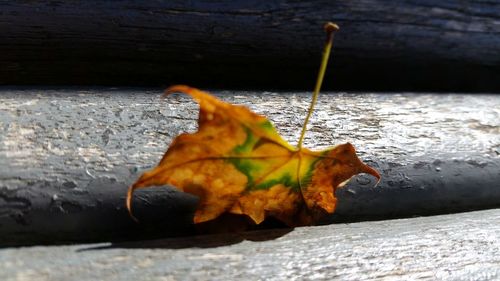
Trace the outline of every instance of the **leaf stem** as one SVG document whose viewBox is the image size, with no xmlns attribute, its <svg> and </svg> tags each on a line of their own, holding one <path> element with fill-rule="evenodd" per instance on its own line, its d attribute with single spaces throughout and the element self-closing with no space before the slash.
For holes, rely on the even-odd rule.
<svg viewBox="0 0 500 281">
<path fill-rule="evenodd" d="M 314 109 L 321 87 L 326 70 L 330 54 L 331 49 L 333 44 L 334 32 L 340 29 L 335 23 L 329 22 L 325 24 L 324 28 L 327 35 L 326 40 L 323 51 L 321 63 L 316 83 L 313 94 L 312 100 L 306 117 L 304 122 L 299 140 L 297 146 L 299 151 L 301 150 L 308 123 Z"/>
</svg>

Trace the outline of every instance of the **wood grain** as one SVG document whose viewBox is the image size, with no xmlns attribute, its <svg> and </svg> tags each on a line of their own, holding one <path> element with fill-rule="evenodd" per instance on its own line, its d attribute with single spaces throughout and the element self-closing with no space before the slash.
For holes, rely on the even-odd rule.
<svg viewBox="0 0 500 281">
<path fill-rule="evenodd" d="M 358 89 L 404 89 L 424 88 L 429 90 L 450 89 L 461 91 L 500 90 L 498 76 L 500 64 L 500 1 L 378 1 L 374 0 L 297 2 L 293 1 L 232 1 L 228 3 L 210 0 L 194 1 L 44 1 L 1 1 L 0 9 L 0 84 L 126 84 L 130 85 L 192 83 L 214 86 L 312 88 L 324 37 L 321 27 L 326 21 L 335 21 L 342 27 L 336 38 L 334 50 L 334 66 L 327 75 L 327 87 Z"/>
<path fill-rule="evenodd" d="M 162 89 L 120 88 L 0 88 L 0 227 L 1 244 L 60 243 L 66 241 L 93 241 L 135 239 L 142 237 L 170 236 L 191 233 L 192 213 L 196 206 L 196 198 L 175 191 L 167 187 L 158 187 L 138 192 L 134 202 L 135 213 L 141 220 L 141 224 L 134 224 L 125 210 L 126 189 L 144 171 L 156 165 L 176 134 L 195 130 L 198 108 L 188 97 L 172 96 L 165 100 L 159 99 Z M 500 97 L 495 95 L 346 93 L 342 92 L 321 93 L 304 142 L 306 147 L 318 149 L 350 141 L 357 149 L 359 157 L 381 172 L 382 180 L 376 188 L 374 179 L 368 176 L 359 176 L 338 193 L 339 207 L 329 222 L 345 222 L 418 216 L 499 207 L 500 199 L 500 147 L 498 142 Z M 285 92 L 213 91 L 224 100 L 249 106 L 257 112 L 267 115 L 286 139 L 293 143 L 297 141 L 310 98 L 310 92 Z"/>
<path fill-rule="evenodd" d="M 69 279 L 90 280 L 100 279 L 117 280 L 335 280 L 499 280 L 500 273 L 500 209 L 451 215 L 384 221 L 297 228 L 290 232 L 271 230 L 256 232 L 155 240 L 112 244 L 108 243 L 84 245 L 14 248 L 0 249 L 0 278 L 5 281 L 24 279 L 51 280 L 65 280 Z"/>
</svg>

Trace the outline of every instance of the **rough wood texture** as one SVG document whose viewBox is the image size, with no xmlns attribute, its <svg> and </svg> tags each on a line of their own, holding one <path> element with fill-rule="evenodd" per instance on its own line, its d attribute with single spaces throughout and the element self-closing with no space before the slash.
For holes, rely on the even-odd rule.
<svg viewBox="0 0 500 281">
<path fill-rule="evenodd" d="M 379 1 L 373 0 L 351 1 L 236 1 L 224 2 L 208 0 L 196 1 L 46 1 L 0 1 L 0 83 L 20 84 L 33 83 L 82 84 L 143 84 L 202 83 L 206 85 L 255 87 L 262 86 L 311 88 L 317 67 L 324 34 L 321 27 L 325 21 L 336 21 L 341 27 L 335 42 L 335 66 L 328 74 L 326 86 L 355 89 L 385 89 L 412 88 L 468 90 L 500 90 L 500 1 Z"/>
<path fill-rule="evenodd" d="M 129 280 L 447 280 L 500 280 L 500 209 L 450 215 L 376 222 L 369 222 L 298 228 L 289 233 L 277 230 L 254 232 L 237 235 L 220 235 L 108 244 L 81 245 L 50 247 L 34 247 L 14 249 L 0 249 L 0 279 L 7 281 L 13 280 Z"/>
<path fill-rule="evenodd" d="M 0 230 L 1 244 L 59 243 L 63 241 L 99 241 L 143 237 L 177 235 L 190 232 L 190 223 L 197 199 L 166 188 L 151 189 L 138 193 L 134 203 L 136 214 L 143 223 L 137 226 L 128 216 L 124 208 L 124 199 L 127 188 L 142 171 L 156 165 L 174 136 L 183 131 L 193 131 L 196 127 L 197 105 L 185 96 L 173 96 L 162 102 L 159 96 L 161 89 L 114 89 L 98 88 L 32 89 L 0 88 Z M 321 94 L 305 142 L 306 147 L 321 148 L 348 141 L 357 147 L 360 157 L 380 169 L 383 179 L 375 189 L 372 177 L 359 176 L 338 193 L 340 203 L 332 221 L 349 221 L 435 214 L 500 206 L 500 139 L 500 95 L 462 95 L 339 93 Z M 310 98 L 310 92 L 269 92 L 215 91 L 223 100 L 246 105 L 270 117 L 284 137 L 293 143 L 297 139 Z"/>
</svg>

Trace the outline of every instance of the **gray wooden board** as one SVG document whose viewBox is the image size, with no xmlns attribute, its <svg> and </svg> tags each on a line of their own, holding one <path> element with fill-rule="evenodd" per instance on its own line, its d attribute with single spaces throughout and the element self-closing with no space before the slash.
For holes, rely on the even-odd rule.
<svg viewBox="0 0 500 281">
<path fill-rule="evenodd" d="M 176 95 L 160 100 L 161 89 L 123 88 L 4 88 L 0 89 L 0 232 L 2 245 L 42 243 L 57 243 L 63 241 L 97 241 L 190 234 L 190 221 L 197 199 L 167 187 L 139 191 L 134 202 L 134 210 L 143 223 L 138 226 L 129 219 L 124 207 L 125 190 L 142 172 L 156 165 L 174 136 L 185 131 L 196 131 L 197 105 L 185 96 Z M 361 158 L 378 169 L 383 179 L 376 188 L 372 177 L 361 175 L 343 189 L 338 191 L 339 203 L 338 209 L 328 222 L 339 222 L 427 215 L 496 207 L 500 207 L 500 96 L 420 93 L 402 93 L 398 94 L 328 92 L 321 94 L 304 145 L 318 149 L 349 141 L 354 144 Z M 223 100 L 250 106 L 255 111 L 269 116 L 281 134 L 292 143 L 296 142 L 310 99 L 309 92 L 213 91 Z"/>
<path fill-rule="evenodd" d="M 0 249 L 0 279 L 5 281 L 18 280 L 259 280 L 500 280 L 500 209 L 429 217 L 297 228 L 289 233 L 269 230 L 239 234 L 227 234 L 110 244 L 110 243 L 65 246 L 9 248 Z"/>
</svg>

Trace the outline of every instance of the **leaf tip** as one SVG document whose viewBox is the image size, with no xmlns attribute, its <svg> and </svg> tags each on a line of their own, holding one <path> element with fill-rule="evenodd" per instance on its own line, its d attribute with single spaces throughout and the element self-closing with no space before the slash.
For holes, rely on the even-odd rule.
<svg viewBox="0 0 500 281">
<path fill-rule="evenodd" d="M 189 86 L 185 85 L 175 85 L 168 87 L 164 92 L 162 96 L 163 97 L 165 97 L 171 94 L 176 93 L 189 93 L 193 88 Z"/>
<path fill-rule="evenodd" d="M 377 177 L 377 182 L 376 182 L 374 187 L 375 187 L 379 184 L 381 180 L 381 176 L 379 172 L 373 168 L 365 164 L 362 169 L 361 172 L 364 173 L 374 176 L 376 179 Z"/>
<path fill-rule="evenodd" d="M 132 208 L 132 202 L 134 190 L 136 189 L 136 185 L 135 184 L 131 186 L 130 186 L 127 192 L 126 202 L 126 206 L 129 216 L 137 223 L 139 223 L 139 220 L 133 215 Z"/>
</svg>

